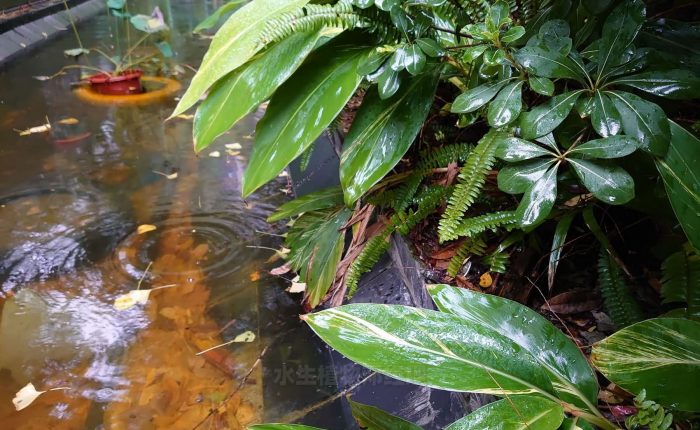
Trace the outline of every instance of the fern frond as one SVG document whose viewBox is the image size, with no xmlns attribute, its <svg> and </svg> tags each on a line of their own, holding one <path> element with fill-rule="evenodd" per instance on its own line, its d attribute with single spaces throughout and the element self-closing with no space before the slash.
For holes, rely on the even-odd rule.
<svg viewBox="0 0 700 430">
<path fill-rule="evenodd" d="M 345 280 L 347 288 L 347 293 L 348 299 L 352 297 L 356 291 L 361 276 L 372 269 L 389 247 L 389 237 L 395 228 L 388 226 L 382 233 L 370 239 L 348 269 Z"/>
<path fill-rule="evenodd" d="M 464 213 L 473 203 L 479 194 L 485 182 L 487 173 L 492 167 L 495 161 L 495 154 L 497 147 L 497 138 L 502 134 L 492 129 L 482 138 L 474 149 L 469 155 L 458 177 L 459 181 L 449 201 L 448 206 L 439 223 L 438 230 L 440 242 L 455 239 L 459 236 L 457 230 Z"/>
<path fill-rule="evenodd" d="M 473 149 L 472 145 L 465 143 L 458 144 L 447 145 L 437 148 L 431 148 L 421 151 L 420 156 L 420 161 L 416 166 L 416 170 L 422 172 L 426 172 L 432 169 L 444 167 L 453 162 L 464 163 Z"/>
<path fill-rule="evenodd" d="M 504 227 L 509 228 L 517 226 L 517 218 L 514 211 L 500 211 L 469 218 L 463 219 L 455 231 L 458 236 L 463 236 L 472 237 L 477 234 L 500 227 Z"/>
<path fill-rule="evenodd" d="M 265 45 L 282 40 L 297 32 L 303 32 L 316 31 L 324 27 L 335 27 L 345 29 L 349 29 L 361 26 L 362 18 L 354 11 L 351 3 L 346 0 L 342 0 L 335 4 L 310 4 L 289 12 L 284 13 L 268 22 L 261 34 L 259 43 Z"/>
<path fill-rule="evenodd" d="M 472 255 L 476 255 L 480 256 L 484 254 L 487 245 L 486 244 L 481 236 L 477 236 L 473 238 L 466 238 L 462 243 L 448 265 L 447 272 L 450 276 L 455 277 L 459 272 L 468 256 Z"/>
<path fill-rule="evenodd" d="M 308 167 L 310 160 L 311 160 L 315 145 L 313 142 L 302 154 L 300 158 L 300 162 L 299 167 L 301 171 L 301 172 L 305 172 Z"/>
<path fill-rule="evenodd" d="M 481 260 L 486 264 L 490 266 L 489 271 L 499 273 L 505 273 L 507 269 L 507 265 L 510 257 L 508 253 L 504 252 L 495 252 L 488 255 Z"/>
<path fill-rule="evenodd" d="M 426 187 L 421 193 L 419 193 L 413 201 L 418 205 L 415 211 L 411 210 L 403 217 L 401 217 L 401 222 L 397 224 L 396 230 L 403 235 L 407 234 L 420 222 L 435 211 L 435 210 L 444 200 L 450 191 L 451 188 L 439 186 Z M 395 214 L 400 216 L 400 213 Z"/>
<path fill-rule="evenodd" d="M 619 268 L 613 259 L 604 248 L 601 248 L 598 264 L 598 283 L 606 308 L 610 317 L 617 327 L 621 328 L 642 320 L 643 314 L 630 289 L 623 278 Z"/>
<path fill-rule="evenodd" d="M 468 18 L 471 23 L 478 23 L 483 21 L 489 9 L 489 1 L 485 0 L 454 0 L 451 4 L 458 6 L 461 10 Z"/>
<path fill-rule="evenodd" d="M 670 303 L 683 302 L 687 304 L 686 314 L 689 316 L 700 317 L 700 257 L 693 254 L 688 255 L 686 252 L 681 251 L 671 255 L 663 262 L 662 267 L 663 274 L 661 294 L 663 298 L 663 303 Z"/>
<path fill-rule="evenodd" d="M 371 33 L 375 34 L 384 44 L 392 44 L 401 40 L 402 40 L 403 36 L 402 32 L 398 30 L 392 21 L 389 13 L 383 11 L 377 7 L 371 7 L 369 8 L 356 10 L 356 14 L 361 18 L 361 26 Z"/>
<path fill-rule="evenodd" d="M 405 211 L 412 202 L 416 192 L 418 189 L 424 177 L 421 173 L 413 173 L 397 188 L 391 206 L 395 211 L 400 212 Z"/>
</svg>

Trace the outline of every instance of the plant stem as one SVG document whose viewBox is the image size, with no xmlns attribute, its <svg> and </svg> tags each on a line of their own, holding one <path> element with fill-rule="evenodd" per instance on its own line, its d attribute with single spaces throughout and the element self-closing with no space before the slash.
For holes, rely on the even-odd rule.
<svg viewBox="0 0 700 430">
<path fill-rule="evenodd" d="M 76 27 L 73 17 L 67 4 L 67 0 L 64 0 L 63 3 L 70 22 L 75 36 L 76 38 L 80 49 L 84 49 L 83 45 Z"/>
</svg>

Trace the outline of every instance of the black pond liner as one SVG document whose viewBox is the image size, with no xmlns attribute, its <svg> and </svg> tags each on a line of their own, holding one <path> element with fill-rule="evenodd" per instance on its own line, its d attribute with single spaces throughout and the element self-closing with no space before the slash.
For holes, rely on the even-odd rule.
<svg viewBox="0 0 700 430">
<path fill-rule="evenodd" d="M 267 355 L 263 360 L 266 371 L 265 388 L 265 404 L 289 400 L 296 390 L 297 410 L 307 407 L 311 395 L 320 401 L 356 385 L 370 374 L 369 370 L 350 361 L 324 344 L 309 328 L 303 326 L 278 341 L 273 349 L 276 355 Z M 419 425 L 426 430 L 441 429 L 491 400 L 491 396 L 456 393 L 410 384 L 377 373 L 350 391 L 353 400 L 377 407 Z M 378 263 L 373 270 L 362 277 L 357 292 L 349 303 L 369 303 L 398 304 L 431 309 L 435 308 L 426 291 L 420 271 L 421 264 L 412 255 L 409 246 L 401 236 L 394 236 L 390 250 Z M 328 133 L 317 140 L 307 170 L 301 171 L 297 160 L 290 167 L 293 188 L 297 196 L 339 184 L 338 171 L 341 136 Z M 313 411 L 296 422 L 329 429 L 358 429 L 345 398 L 340 398 Z M 309 368 L 314 371 L 310 377 Z M 301 398 L 307 403 L 301 405 Z"/>
</svg>

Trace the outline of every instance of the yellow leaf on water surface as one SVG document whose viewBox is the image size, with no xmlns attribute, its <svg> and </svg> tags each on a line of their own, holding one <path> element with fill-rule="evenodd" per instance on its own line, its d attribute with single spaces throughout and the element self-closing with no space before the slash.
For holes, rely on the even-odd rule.
<svg viewBox="0 0 700 430">
<path fill-rule="evenodd" d="M 143 234 L 152 231 L 156 230 L 158 228 L 154 225 L 148 224 L 143 224 L 138 226 L 137 231 L 138 234 Z"/>
<path fill-rule="evenodd" d="M 48 123 L 42 125 L 29 128 L 28 129 L 20 130 L 15 129 L 19 134 L 19 136 L 25 136 L 38 133 L 42 133 L 49 132 L 51 129 L 51 125 Z"/>
<path fill-rule="evenodd" d="M 249 276 L 249 277 L 252 282 L 256 282 L 260 280 L 260 273 L 257 271 L 253 271 Z"/>
<path fill-rule="evenodd" d="M 117 297 L 114 302 L 114 308 L 120 311 L 128 309 L 138 304 L 146 304 L 148 300 L 150 294 L 152 290 L 132 290 L 125 294 Z"/>
<path fill-rule="evenodd" d="M 482 274 L 479 280 L 479 284 L 482 288 L 486 288 L 490 287 L 493 283 L 493 279 L 489 272 L 485 272 L 487 273 Z"/>
<path fill-rule="evenodd" d="M 153 172 L 159 175 L 163 176 L 167 179 L 172 180 L 177 178 L 178 176 L 178 172 L 175 172 L 170 174 L 166 174 L 166 173 L 154 170 L 153 171 Z"/>
<path fill-rule="evenodd" d="M 242 148 L 241 144 L 236 142 L 227 144 L 224 145 L 226 149 L 235 150 L 241 150 Z"/>
<path fill-rule="evenodd" d="M 249 343 L 254 341 L 256 337 L 254 333 L 251 331 L 247 331 L 245 332 L 240 334 L 234 338 L 233 342 L 236 343 Z"/>
<path fill-rule="evenodd" d="M 58 121 L 57 122 L 58 124 L 67 125 L 74 125 L 79 123 L 80 122 L 78 119 L 71 117 L 67 118 L 65 118 Z"/>
<path fill-rule="evenodd" d="M 42 391 L 38 391 L 31 382 L 30 382 L 16 393 L 12 401 L 17 411 L 19 411 L 27 407 L 33 403 L 39 396 L 49 391 L 53 391 L 64 390 L 69 389 L 69 387 L 60 387 Z"/>
</svg>

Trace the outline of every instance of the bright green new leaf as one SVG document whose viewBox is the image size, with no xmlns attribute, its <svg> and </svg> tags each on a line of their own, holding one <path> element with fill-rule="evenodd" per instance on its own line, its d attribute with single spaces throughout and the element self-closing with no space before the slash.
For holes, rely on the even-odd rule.
<svg viewBox="0 0 700 430">
<path fill-rule="evenodd" d="M 264 116 L 256 127 L 256 139 L 243 180 L 243 197 L 247 196 L 269 180 L 274 178 L 293 160 L 305 151 L 339 113 L 356 90 L 362 78 L 357 72 L 358 67 L 372 48 L 346 48 L 339 39 L 334 39 L 312 54 L 294 75 L 285 82 L 274 94 Z"/>
<path fill-rule="evenodd" d="M 607 137 L 617 135 L 621 130 L 622 125 L 620 115 L 609 96 L 599 91 L 596 91 L 593 98 L 593 103 L 591 111 L 591 122 L 594 129 L 601 137 Z"/>
<path fill-rule="evenodd" d="M 351 304 L 303 316 L 312 329 L 329 345 L 351 360 L 365 367 L 404 381 L 454 391 L 487 393 L 502 395 L 538 393 L 549 398 L 553 398 L 551 385 L 545 372 L 532 356 L 529 351 L 490 327 L 450 314 L 406 306 L 373 304 Z"/>
<path fill-rule="evenodd" d="M 505 161 L 511 162 L 522 161 L 542 156 L 555 156 L 552 152 L 532 142 L 514 137 L 506 137 L 497 139 L 497 146 L 495 154 L 496 157 Z"/>
<path fill-rule="evenodd" d="M 201 22 L 194 28 L 193 33 L 199 33 L 205 30 L 210 29 L 217 25 L 219 21 L 223 16 L 237 8 L 247 0 L 231 0 L 220 7 L 212 14 L 206 18 Z"/>
<path fill-rule="evenodd" d="M 519 396 L 500 400 L 482 407 L 447 427 L 445 430 L 483 430 L 487 429 L 510 430 L 557 430 L 565 417 L 563 408 L 558 404 L 544 398 L 532 396 Z"/>
<path fill-rule="evenodd" d="M 441 284 L 428 286 L 428 290 L 439 310 L 456 315 L 474 324 L 478 324 L 497 332 L 517 343 L 532 355 L 540 367 L 546 371 L 561 399 L 591 411 L 595 408 L 598 391 L 597 379 L 585 357 L 574 343 L 560 330 L 539 314 L 526 306 L 498 296 L 479 293 L 464 289 Z"/>
<path fill-rule="evenodd" d="M 661 175 L 672 207 L 688 239 L 695 249 L 700 250 L 700 175 L 697 167 L 700 163 L 700 140 L 675 122 L 670 121 L 671 139 L 669 150 L 665 157 L 656 159 L 656 166 Z"/>
<path fill-rule="evenodd" d="M 503 25 L 507 23 L 510 19 L 510 7 L 508 2 L 502 0 L 498 0 L 491 5 L 486 16 L 486 24 L 490 32 L 491 31 L 497 31 Z"/>
<path fill-rule="evenodd" d="M 276 211 L 267 218 L 267 221 L 271 223 L 307 212 L 329 208 L 343 204 L 343 194 L 342 189 L 338 186 L 334 186 L 304 195 L 288 202 L 279 207 Z"/>
<path fill-rule="evenodd" d="M 664 156 L 667 152 L 671 135 L 668 121 L 665 113 L 659 106 L 630 93 L 617 91 L 612 91 L 604 93 L 610 96 L 621 118 L 623 131 L 627 135 L 636 137 L 642 144 L 640 148 L 656 156 Z"/>
<path fill-rule="evenodd" d="M 602 30 L 602 38 L 599 46 L 598 57 L 598 76 L 604 75 L 607 70 L 623 62 L 624 58 L 623 53 L 634 40 L 641 27 L 645 20 L 646 11 L 644 3 L 640 0 L 627 0 L 620 3 L 610 14 L 607 18 Z"/>
<path fill-rule="evenodd" d="M 638 149 L 640 144 L 638 140 L 629 136 L 613 136 L 607 138 L 592 140 L 576 147 L 568 153 L 574 157 L 610 159 L 623 157 L 632 153 Z"/>
<path fill-rule="evenodd" d="M 501 127 L 514 121 L 519 115 L 522 109 L 522 88 L 524 81 L 520 81 L 509 84 L 503 88 L 489 105 L 487 116 L 489 124 L 493 127 Z"/>
<path fill-rule="evenodd" d="M 418 426 L 410 422 L 390 414 L 378 408 L 348 400 L 351 407 L 352 414 L 355 419 L 362 428 L 368 430 L 423 430 Z"/>
<path fill-rule="evenodd" d="M 553 286 L 557 268 L 561 257 L 566 240 L 567 235 L 575 214 L 574 212 L 569 212 L 562 217 L 557 223 L 553 237 L 550 253 L 548 267 L 548 285 L 550 292 Z"/>
<path fill-rule="evenodd" d="M 612 82 L 612 84 L 629 86 L 658 96 L 673 99 L 692 99 L 700 97 L 700 77 L 689 70 L 685 70 L 675 69 L 676 70 L 654 71 L 646 72 L 619 78 Z"/>
<path fill-rule="evenodd" d="M 550 79 L 543 77 L 534 76 L 530 76 L 528 82 L 531 89 L 535 92 L 544 95 L 548 96 L 552 96 L 555 88 L 553 83 Z"/>
<path fill-rule="evenodd" d="M 477 87 L 470 89 L 456 97 L 452 104 L 451 109 L 452 113 L 466 113 L 474 111 L 483 106 L 496 96 L 499 90 L 509 82 L 512 79 L 510 78 L 495 82 L 487 83 Z"/>
<path fill-rule="evenodd" d="M 700 382 L 700 323 L 689 319 L 657 318 L 640 322 L 626 327 L 594 345 L 591 356 L 592 364 L 610 380 L 624 389 L 634 394 L 639 393 L 642 389 L 646 390 L 647 398 L 682 411 L 700 411 L 700 396 L 695 395 Z"/>
<path fill-rule="evenodd" d="M 569 114 L 578 98 L 583 92 L 583 90 L 576 90 L 555 96 L 547 102 L 532 109 L 531 111 L 523 113 L 520 117 L 521 136 L 526 139 L 531 139 L 545 135 L 554 130 Z"/>
<path fill-rule="evenodd" d="M 296 9 L 305 5 L 309 0 L 253 0 L 236 11 L 222 26 L 216 33 L 197 73 L 172 114 L 171 118 L 185 111 L 195 104 L 206 91 L 218 80 L 245 63 L 264 47 L 259 40 L 269 21 L 280 14 Z"/>
<path fill-rule="evenodd" d="M 635 194 L 633 178 L 622 168 L 618 166 L 601 162 L 596 162 L 574 158 L 569 158 L 568 160 L 579 178 L 585 187 L 597 198 L 609 204 L 616 205 L 620 205 L 628 202 L 633 199 Z"/>
<path fill-rule="evenodd" d="M 533 160 L 525 161 L 507 165 L 500 170 L 497 177 L 498 188 L 502 191 L 511 194 L 520 194 L 524 193 L 534 185 L 547 171 L 556 160 L 553 158 L 540 158 Z"/>
<path fill-rule="evenodd" d="M 351 205 L 388 173 L 397 164 L 407 151 L 420 130 L 432 104 L 439 76 L 435 69 L 432 73 L 425 73 L 415 77 L 403 85 L 397 94 L 389 100 L 381 100 L 373 91 L 366 95 L 349 132 L 346 138 L 340 164 L 340 178 L 344 191 L 346 204 Z"/>
<path fill-rule="evenodd" d="M 524 194 L 516 211 L 516 217 L 519 221 L 522 228 L 530 228 L 535 226 L 545 220 L 553 208 L 557 193 L 557 174 L 560 163 L 558 162 L 546 171 Z"/>
<path fill-rule="evenodd" d="M 198 108 L 195 115 L 193 126 L 193 132 L 195 151 L 200 151 L 210 145 L 216 137 L 224 133 L 247 114 L 272 95 L 275 90 L 298 68 L 315 45 L 321 35 L 318 31 L 311 33 L 297 33 L 281 41 L 264 52 L 257 58 L 218 81 Z"/>
</svg>

